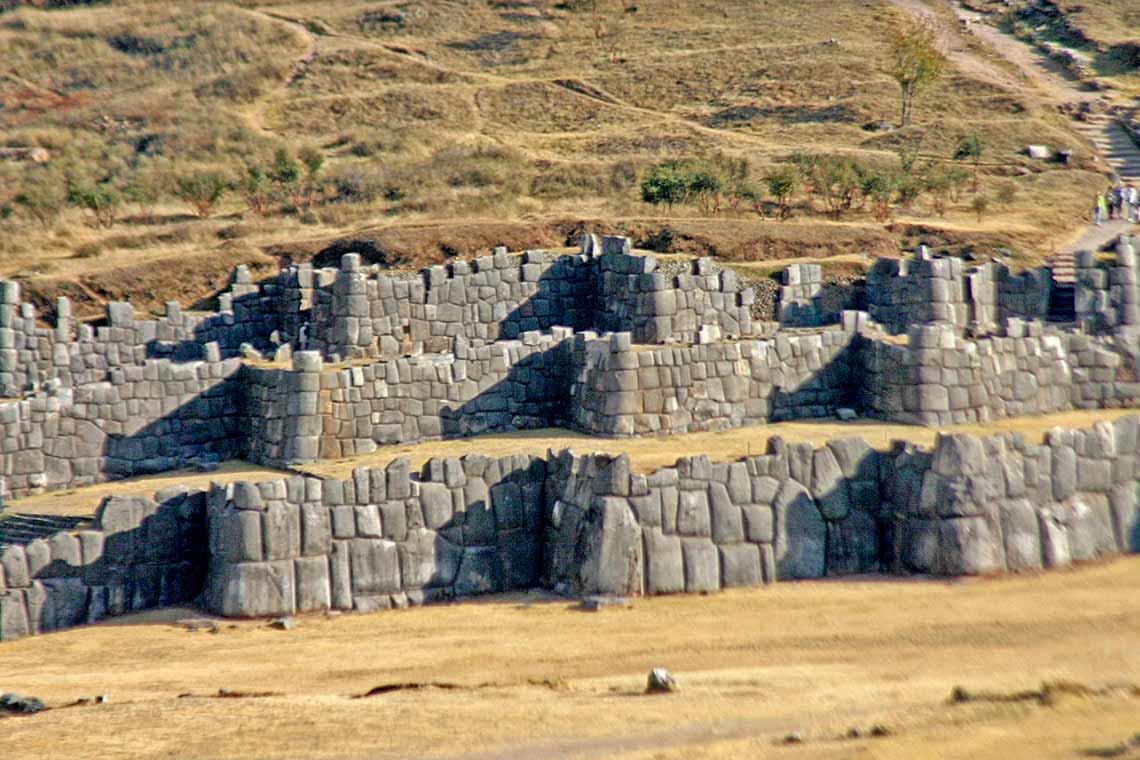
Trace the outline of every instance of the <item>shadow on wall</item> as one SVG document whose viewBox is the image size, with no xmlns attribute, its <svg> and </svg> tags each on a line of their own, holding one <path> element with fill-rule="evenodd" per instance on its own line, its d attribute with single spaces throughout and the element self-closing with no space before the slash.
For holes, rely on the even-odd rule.
<svg viewBox="0 0 1140 760">
<path fill-rule="evenodd" d="M 177 400 L 185 395 L 180 390 L 170 387 L 187 381 L 172 380 L 136 383 L 135 396 L 118 403 L 127 407 L 129 419 L 117 422 L 129 429 L 134 428 L 133 419 L 141 418 L 151 420 L 128 434 L 105 434 L 100 471 L 110 479 L 156 474 L 197 464 L 215 463 L 238 457 L 244 450 L 244 436 L 249 427 L 241 420 L 243 383 L 241 370 L 209 387 L 188 401 L 178 404 Z M 210 372 L 220 364 L 196 363 L 185 368 L 193 374 L 193 370 Z M 138 397 L 146 392 L 148 386 L 163 390 L 156 398 Z"/>
<path fill-rule="evenodd" d="M 524 357 L 509 366 L 506 377 L 483 390 L 473 399 L 457 406 L 443 405 L 440 410 L 442 439 L 459 438 L 488 433 L 565 426 L 571 421 L 572 340 L 565 340 L 550 350 Z"/>
<path fill-rule="evenodd" d="M 73 534 L 66 531 L 20 544 L 0 545 L 0 561 L 7 590 L 0 589 L 0 641 L 96 622 L 106 617 L 163 606 L 191 603 L 199 597 L 205 582 L 207 554 L 205 510 L 205 492 L 175 487 L 156 493 L 155 501 L 139 497 L 108 497 L 100 507 L 93 528 Z"/>
</svg>

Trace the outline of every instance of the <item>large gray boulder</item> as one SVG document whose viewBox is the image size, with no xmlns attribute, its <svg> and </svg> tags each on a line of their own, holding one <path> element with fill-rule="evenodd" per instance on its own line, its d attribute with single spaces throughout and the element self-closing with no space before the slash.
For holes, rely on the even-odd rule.
<svg viewBox="0 0 1140 760">
<path fill-rule="evenodd" d="M 596 500 L 582 522 L 578 545 L 578 556 L 583 559 L 578 572 L 577 591 L 586 594 L 606 594 L 629 595 L 641 593 L 643 565 L 641 529 L 638 525 L 628 500 L 624 497 L 601 497 Z"/>
<path fill-rule="evenodd" d="M 1110 492 L 1109 497 L 1117 538 L 1120 549 L 1125 552 L 1140 552 L 1140 483 L 1132 482 L 1116 484 Z"/>
<path fill-rule="evenodd" d="M 450 586 L 454 583 L 462 557 L 462 549 L 431 530 L 416 530 L 410 532 L 408 538 L 397 546 L 402 584 L 404 589 L 413 589 Z"/>
<path fill-rule="evenodd" d="M 682 539 L 682 547 L 685 581 L 685 590 L 690 593 L 712 592 L 720 589 L 720 569 L 719 556 L 715 545 L 709 538 L 689 537 Z"/>
<path fill-rule="evenodd" d="M 471 547 L 463 550 L 461 560 L 454 587 L 456 596 L 469 596 L 502 591 L 505 587 L 502 565 L 496 547 Z"/>
<path fill-rule="evenodd" d="M 842 520 L 847 514 L 850 507 L 850 501 L 846 479 L 834 454 L 830 448 L 825 447 L 814 451 L 813 456 L 811 493 L 824 518 L 830 521 Z"/>
<path fill-rule="evenodd" d="M 1004 568 L 1003 551 L 999 537 L 994 535 L 987 520 L 983 518 L 972 517 L 941 520 L 939 525 L 941 558 L 939 570 L 943 575 L 978 575 L 998 572 Z"/>
<path fill-rule="evenodd" d="M 1038 509 L 1038 518 L 1044 566 L 1050 568 L 1069 566 L 1072 561 L 1065 509 L 1060 505 L 1052 505 Z"/>
<path fill-rule="evenodd" d="M 708 492 L 711 521 L 711 536 L 716 544 L 733 544 L 744 540 L 744 533 L 741 507 L 733 503 L 724 484 L 714 482 L 709 484 Z"/>
<path fill-rule="evenodd" d="M 381 539 L 354 539 L 349 542 L 349 554 L 353 595 L 395 594 L 401 590 L 401 582 L 399 562 L 396 543 Z"/>
<path fill-rule="evenodd" d="M 805 487 L 791 479 L 784 481 L 773 505 L 776 517 L 775 555 L 778 579 L 821 578 L 825 571 L 827 532 L 826 523 Z"/>
<path fill-rule="evenodd" d="M 14 589 L 0 594 L 0 641 L 9 641 L 24 637 L 31 633 L 23 591 Z"/>
<path fill-rule="evenodd" d="M 646 573 L 646 594 L 660 594 L 679 593 L 685 591 L 685 580 L 682 548 L 680 536 L 666 535 L 658 528 L 643 528 L 644 558 Z"/>
<path fill-rule="evenodd" d="M 871 515 L 860 510 L 853 510 L 848 513 L 846 518 L 840 521 L 827 523 L 827 539 L 826 572 L 828 576 L 860 574 L 874 572 L 879 569 L 879 540 L 877 523 Z"/>
<path fill-rule="evenodd" d="M 207 601 L 211 611 L 226 617 L 254 617 L 287 615 L 296 613 L 294 563 L 291 559 L 273 562 L 214 563 L 211 567 L 207 584 Z"/>
<path fill-rule="evenodd" d="M 750 543 L 740 543 L 733 545 L 723 545 L 719 547 L 721 570 L 720 577 L 722 588 L 758 586 L 763 582 L 760 553 L 759 547 Z"/>
<path fill-rule="evenodd" d="M 329 558 L 324 556 L 301 557 L 293 561 L 296 587 L 296 608 L 298 612 L 324 611 L 332 608 L 332 594 L 329 567 Z"/>
<path fill-rule="evenodd" d="M 940 539 L 939 520 L 908 517 L 901 521 L 901 526 L 896 526 L 896 540 L 902 542 L 897 551 L 903 569 L 911 572 L 935 575 L 940 572 Z"/>
<path fill-rule="evenodd" d="M 1043 565 L 1040 529 L 1037 513 L 1031 502 L 1023 498 L 1003 502 L 1000 507 L 1001 526 L 1004 543 L 1007 569 L 1013 571 L 1040 569 Z"/>
</svg>

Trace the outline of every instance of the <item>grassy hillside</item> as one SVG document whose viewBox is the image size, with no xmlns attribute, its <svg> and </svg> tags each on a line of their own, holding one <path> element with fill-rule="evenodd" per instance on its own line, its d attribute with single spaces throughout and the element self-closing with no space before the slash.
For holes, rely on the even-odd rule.
<svg viewBox="0 0 1140 760">
<path fill-rule="evenodd" d="M 914 127 L 887 132 L 868 127 L 897 119 L 898 87 L 886 72 L 888 40 L 902 13 L 879 0 L 835 0 L 824 5 L 787 0 L 458 0 L 314 3 L 116 1 L 50 10 L 22 8 L 0 14 L 0 145 L 47 148 L 48 164 L 0 160 L 0 274 L 20 276 L 45 301 L 64 286 L 93 312 L 102 299 L 139 291 L 143 304 L 206 295 L 237 259 L 265 267 L 350 245 L 377 261 L 415 265 L 504 243 L 516 247 L 563 244 L 585 226 L 630 232 L 643 245 L 664 250 L 703 251 L 744 260 L 861 251 L 884 253 L 919 239 L 951 247 L 1012 248 L 1030 260 L 1044 255 L 1086 215 L 1087 198 L 1101 183 L 1096 163 L 1053 105 L 985 77 L 953 68 L 918 105 Z M 848 156 L 883 170 L 898 171 L 901 152 L 944 171 L 961 137 L 976 132 L 985 140 L 981 215 L 960 187 L 942 208 L 929 194 L 883 218 L 866 203 L 837 220 L 799 191 L 789 220 L 778 220 L 764 179 L 802 152 Z M 675 159 L 726 178 L 747 192 L 718 204 L 649 205 L 641 200 L 640 184 L 654 164 Z M 178 182 L 206 174 L 248 186 L 251 169 L 272 175 L 280 150 L 301 176 L 295 189 L 256 214 L 241 190 L 230 190 L 203 219 L 180 196 Z M 1075 166 L 1031 162 L 1019 153 L 1030 142 L 1078 148 Z M 89 206 L 54 212 L 68 188 Z M 114 191 L 118 204 L 99 218 L 100 190 Z M 311 181 L 298 161 L 307 155 L 320 160 Z"/>
</svg>

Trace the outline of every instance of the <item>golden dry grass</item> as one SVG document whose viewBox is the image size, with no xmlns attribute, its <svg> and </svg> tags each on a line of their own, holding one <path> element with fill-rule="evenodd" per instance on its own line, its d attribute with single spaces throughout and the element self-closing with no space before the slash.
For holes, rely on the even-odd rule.
<svg viewBox="0 0 1140 760">
<path fill-rule="evenodd" d="M 837 0 L 823 13 L 806 13 L 792 0 L 734 0 L 714 4 L 656 0 L 624 14 L 617 3 L 600 0 L 597 20 L 586 3 L 446 1 L 405 5 L 363 2 L 203 3 L 170 9 L 139 0 L 117 0 L 103 7 L 7 14 L 0 36 L 14 51 L 0 66 L 0 96 L 13 104 L 0 114 L 6 142 L 45 144 L 69 165 L 143 163 L 186 166 L 221 165 L 237 175 L 250 157 L 264 158 L 276 145 L 314 145 L 326 156 L 325 175 L 361 172 L 374 187 L 372 201 L 323 205 L 312 215 L 253 220 L 235 193 L 220 207 L 217 221 L 188 219 L 186 208 L 167 202 L 155 224 L 132 206 L 114 231 L 90 229 L 77 210 L 46 231 L 16 215 L 0 225 L 0 275 L 28 277 L 46 303 L 70 281 L 80 281 L 96 301 L 134 290 L 142 300 L 206 295 L 233 263 L 219 261 L 209 284 L 198 278 L 191 288 L 156 287 L 132 268 L 201 253 L 206 260 L 240 251 L 249 259 L 303 241 L 355 237 L 365 230 L 398 231 L 441 220 L 474 225 L 511 221 L 567 240 L 565 220 L 615 226 L 635 236 L 700 225 L 700 234 L 678 234 L 676 248 L 758 259 L 899 247 L 911 225 L 928 225 L 955 244 L 1015 248 L 1029 261 L 1040 260 L 1086 216 L 1087 197 L 1101 181 L 1083 154 L 1076 170 L 1036 164 L 1019 155 L 1026 142 L 1081 145 L 1049 99 L 991 73 L 985 66 L 958 66 L 920 103 L 919 126 L 887 134 L 864 131 L 864 124 L 895 117 L 897 88 L 885 71 L 886 40 L 903 13 L 886 2 Z M 960 136 L 975 129 L 987 140 L 986 172 L 1017 191 L 1011 203 L 978 221 L 962 199 L 943 220 L 921 203 L 884 227 L 865 208 L 840 225 L 803 209 L 792 223 L 775 223 L 743 210 L 694 221 L 700 210 L 686 206 L 664 213 L 639 202 L 636 176 L 657 160 L 717 153 L 750 159 L 754 183 L 796 151 L 834 151 L 892 163 L 900 140 L 921 138 L 923 154 L 946 160 Z M 434 242 L 406 239 L 381 247 L 415 265 L 442 258 L 446 228 L 439 227 Z M 41 105 L 24 90 L 62 92 L 65 105 Z M 217 83 L 246 77 L 251 87 L 217 96 Z M 0 166 L 0 186 L 19 187 L 20 169 Z M 105 293 L 100 273 L 110 268 L 122 271 Z M 194 235 L 171 235 L 171 227 L 193 227 Z M 79 251 L 97 251 L 92 259 L 71 258 Z"/>
<path fill-rule="evenodd" d="M 981 424 L 967 424 L 933 428 L 897 424 L 865 419 L 845 423 L 832 419 L 774 423 L 722 431 L 633 438 L 603 438 L 561 429 L 543 429 L 513 433 L 504 433 L 399 446 L 385 446 L 374 453 L 353 458 L 300 466 L 303 471 L 327 477 L 347 477 L 353 468 L 361 466 L 382 466 L 399 457 L 408 457 L 413 467 L 418 467 L 433 457 L 461 456 L 468 453 L 502 456 L 519 453 L 543 455 L 549 450 L 573 449 L 580 453 L 599 451 L 630 456 L 632 467 L 639 472 L 647 472 L 673 465 L 679 457 L 703 454 L 717 461 L 731 461 L 745 456 L 765 453 L 769 438 L 778 436 L 789 442 L 810 442 L 820 445 L 837 438 L 862 437 L 874 448 L 886 451 L 896 439 L 931 447 L 940 432 L 959 432 L 982 436 L 1008 432 L 1022 433 L 1029 442 L 1040 442 L 1052 427 L 1082 428 L 1091 426 L 1097 422 L 1137 414 L 1136 410 L 1091 410 L 1007 419 Z"/>
<path fill-rule="evenodd" d="M 45 515 L 74 516 L 92 515 L 106 496 L 139 496 L 151 498 L 157 490 L 172 486 L 185 486 L 189 488 L 207 488 L 212 482 L 225 483 L 241 480 L 259 481 L 283 477 L 284 472 L 239 461 L 223 462 L 215 472 L 203 473 L 191 470 L 177 470 L 158 475 L 137 477 L 80 488 L 49 492 L 8 502 L 9 509 L 14 512 Z"/>
<path fill-rule="evenodd" d="M 290 633 L 255 622 L 222 623 L 219 633 L 193 632 L 168 624 L 182 612 L 149 615 L 0 645 L 0 679 L 6 689 L 42 696 L 52 707 L 103 692 L 110 702 L 1 721 L 6 751 L 22 758 L 343 758 L 464 757 L 507 760 L 527 758 L 864 758 L 1001 760 L 1080 757 L 1080 752 L 1122 742 L 1136 732 L 1137 697 L 1125 690 L 1102 696 L 1074 696 L 1048 708 L 1032 702 L 947 704 L 952 688 L 1011 693 L 1035 688 L 1043 681 L 1073 681 L 1095 688 L 1140 681 L 1136 631 L 1140 629 L 1140 559 L 1131 558 L 1068 571 L 953 582 L 882 578 L 790 583 L 714 595 L 636 599 L 629 608 L 587 614 L 538 594 L 517 594 L 454 605 L 365 615 L 303 617 Z M 673 669 L 683 690 L 667 697 L 640 697 L 646 671 L 656 665 Z M 352 698 L 382 684 L 435 682 L 461 687 L 400 691 L 364 699 Z M 211 699 L 220 690 L 275 693 L 264 698 Z M 787 748 L 776 742 L 795 730 L 805 743 Z M 892 737 L 867 739 L 872 724 L 889 727 Z M 864 739 L 842 739 L 851 727 L 861 729 Z"/>
<path fill-rule="evenodd" d="M 600 452 L 629 454 L 634 471 L 646 473 L 673 465 L 679 457 L 703 454 L 716 461 L 730 461 L 765 452 L 769 438 L 778 436 L 791 443 L 810 442 L 820 446 L 836 438 L 861 437 L 877 450 L 886 450 L 899 440 L 931 448 L 939 432 L 959 432 L 985 436 L 1001 433 L 1020 433 L 1030 442 L 1040 442 L 1051 427 L 1084 428 L 1101 421 L 1137 414 L 1136 410 L 1108 409 L 1066 412 L 936 428 L 903 425 L 867 419 L 845 422 L 829 419 L 775 423 L 722 431 L 635 438 L 602 438 L 559 428 L 551 428 L 382 447 L 373 454 L 296 466 L 291 470 L 323 477 L 348 477 L 353 469 L 361 466 L 382 467 L 399 457 L 407 457 L 413 468 L 421 468 L 431 457 L 459 457 L 471 452 L 495 457 L 522 453 L 538 456 L 568 448 L 580 453 Z M 222 464 L 216 472 L 177 471 L 27 497 L 9 502 L 11 511 L 29 514 L 91 516 L 106 495 L 134 495 L 150 497 L 161 488 L 178 485 L 201 489 L 213 482 L 225 483 L 240 480 L 262 481 L 285 477 L 290 473 L 235 460 Z"/>
</svg>

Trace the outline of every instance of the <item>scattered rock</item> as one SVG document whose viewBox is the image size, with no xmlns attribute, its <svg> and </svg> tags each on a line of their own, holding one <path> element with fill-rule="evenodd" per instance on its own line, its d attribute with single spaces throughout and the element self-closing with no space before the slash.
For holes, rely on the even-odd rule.
<svg viewBox="0 0 1140 760">
<path fill-rule="evenodd" d="M 599 596 L 593 596 L 585 597 L 581 600 L 580 609 L 586 611 L 597 612 L 607 607 L 626 607 L 630 606 L 630 602 L 627 597 L 613 596 Z"/>
<path fill-rule="evenodd" d="M 836 410 L 836 413 L 839 420 L 844 421 L 851 421 L 856 419 L 857 415 L 856 411 L 850 408 L 842 407 Z"/>
<path fill-rule="evenodd" d="M 870 736 L 878 738 L 891 736 L 893 733 L 890 728 L 882 724 L 874 724 L 869 731 Z"/>
<path fill-rule="evenodd" d="M 27 697 L 13 693 L 6 693 L 0 696 L 0 711 L 5 712 L 25 715 L 38 713 L 46 709 L 44 704 L 40 699 L 33 697 Z"/>
<path fill-rule="evenodd" d="M 645 694 L 654 694 L 671 693 L 679 691 L 679 686 L 676 680 L 670 672 L 664 668 L 654 668 L 649 672 Z"/>
<path fill-rule="evenodd" d="M 254 361 L 262 361 L 264 358 L 262 354 L 250 344 L 244 342 L 240 347 L 239 351 L 243 359 Z"/>
<path fill-rule="evenodd" d="M 1052 152 L 1047 146 L 1039 145 L 1028 145 L 1025 149 L 1027 155 L 1031 158 L 1045 160 L 1052 157 Z"/>
<path fill-rule="evenodd" d="M 296 626 L 296 620 L 291 616 L 283 616 L 285 617 L 276 618 L 271 621 L 268 626 L 275 629 L 288 631 L 293 630 Z"/>
<path fill-rule="evenodd" d="M 783 737 L 780 743 L 788 745 L 799 744 L 803 743 L 803 738 L 800 732 L 791 732 Z"/>
<path fill-rule="evenodd" d="M 218 625 L 216 621 L 204 618 L 188 618 L 176 621 L 175 625 L 190 631 L 199 631 L 204 630 L 217 633 Z"/>
</svg>

